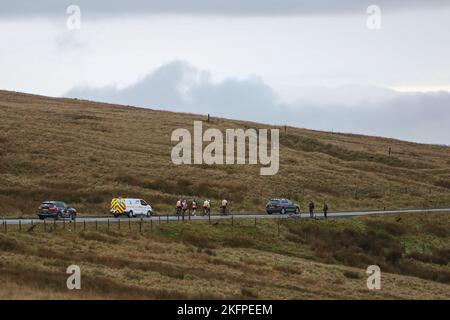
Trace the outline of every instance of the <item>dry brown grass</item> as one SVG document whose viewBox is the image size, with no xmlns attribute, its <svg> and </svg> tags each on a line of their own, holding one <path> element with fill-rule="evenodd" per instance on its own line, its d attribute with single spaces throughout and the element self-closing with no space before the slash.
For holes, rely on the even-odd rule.
<svg viewBox="0 0 450 320">
<path fill-rule="evenodd" d="M 204 116 L 166 112 L 68 99 L 59 99 L 0 91 L 0 177 L 2 181 L 0 188 L 0 215 L 20 216 L 32 214 L 42 200 L 59 199 L 69 202 L 83 214 L 107 214 L 110 198 L 118 196 L 141 197 L 147 199 L 161 212 L 172 213 L 174 200 L 181 195 L 190 198 L 210 197 L 215 200 L 225 197 L 232 199 L 232 212 L 263 210 L 267 199 L 273 197 L 290 197 L 304 205 L 310 198 L 320 202 L 326 198 L 333 209 L 369 209 L 415 207 L 450 207 L 448 185 L 450 178 L 450 147 L 430 146 L 374 137 L 331 133 L 291 128 L 285 133 L 281 129 L 280 172 L 274 176 L 259 176 L 259 166 L 244 165 L 234 166 L 174 166 L 170 159 L 171 148 L 170 135 L 175 128 L 192 128 L 193 120 L 205 120 Z M 205 129 L 212 126 L 219 128 L 261 128 L 260 124 L 213 118 L 211 124 L 204 123 Z M 213 201 L 213 210 L 217 210 L 217 202 Z M 387 154 L 389 146 L 393 152 L 391 156 Z"/>
<path fill-rule="evenodd" d="M 212 225 L 200 222 L 176 222 L 155 224 L 151 230 L 149 224 L 145 224 L 141 233 L 137 222 L 118 230 L 116 225 L 99 224 L 99 231 L 94 224 L 87 224 L 86 230 L 69 228 L 63 230 L 60 223 L 56 229 L 45 232 L 41 224 L 30 233 L 11 227 L 6 234 L 0 233 L 1 258 L 0 263 L 0 298 L 53 299 L 299 299 L 449 299 L 449 237 L 436 237 L 422 226 L 438 225 L 450 227 L 449 215 L 436 213 L 428 216 L 415 215 L 403 216 L 401 222 L 396 222 L 398 217 L 363 218 L 302 222 L 291 220 L 284 221 L 281 226 L 281 236 L 277 237 L 277 224 L 273 221 L 259 221 L 255 229 L 252 221 L 243 220 L 233 226 L 228 221 Z M 82 268 L 82 290 L 71 292 L 66 289 L 66 268 L 74 263 Z M 382 272 L 382 291 L 367 290 L 365 268 L 370 264 L 380 265 Z M 402 248 L 400 257 L 391 260 L 392 248 Z M 401 223 L 403 232 L 399 235 L 392 223 Z M 370 244 L 364 241 L 364 235 L 369 235 Z M 230 243 L 232 236 L 240 240 Z"/>
</svg>

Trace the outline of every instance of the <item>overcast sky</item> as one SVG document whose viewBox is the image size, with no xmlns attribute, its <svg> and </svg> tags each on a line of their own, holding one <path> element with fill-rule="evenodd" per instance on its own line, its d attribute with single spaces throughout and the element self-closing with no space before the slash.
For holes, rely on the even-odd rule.
<svg viewBox="0 0 450 320">
<path fill-rule="evenodd" d="M 315 1 L 293 0 L 227 0 L 106 1 L 17 0 L 0 2 L 0 89 L 20 91 L 55 96 L 69 96 L 155 108 L 200 113 L 279 124 L 287 124 L 316 129 L 371 134 L 429 143 L 450 144 L 450 1 L 390 0 L 321 0 Z M 81 8 L 81 30 L 71 30 L 66 27 L 67 7 L 75 3 Z M 381 30 L 369 30 L 366 25 L 369 14 L 365 11 L 371 3 L 381 7 Z"/>
</svg>

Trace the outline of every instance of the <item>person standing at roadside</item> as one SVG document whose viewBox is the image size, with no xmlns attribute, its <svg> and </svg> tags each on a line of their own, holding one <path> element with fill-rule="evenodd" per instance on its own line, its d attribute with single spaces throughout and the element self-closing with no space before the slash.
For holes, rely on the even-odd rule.
<svg viewBox="0 0 450 320">
<path fill-rule="evenodd" d="M 308 206 L 309 208 L 310 218 L 314 218 L 314 211 L 315 205 L 313 201 L 311 200 Z"/>
<path fill-rule="evenodd" d="M 329 209 L 327 201 L 324 201 L 323 208 L 324 218 L 327 219 L 327 217 L 328 209 Z"/>
</svg>

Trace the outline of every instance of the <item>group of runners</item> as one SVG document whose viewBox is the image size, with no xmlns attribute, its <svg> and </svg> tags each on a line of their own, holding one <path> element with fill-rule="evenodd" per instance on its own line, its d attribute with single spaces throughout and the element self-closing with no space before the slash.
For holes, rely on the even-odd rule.
<svg viewBox="0 0 450 320">
<path fill-rule="evenodd" d="M 179 199 L 176 203 L 176 215 L 184 215 L 188 214 L 191 215 L 196 216 L 197 212 L 199 208 L 198 202 L 194 199 L 189 203 L 186 199 Z M 208 199 L 204 199 L 202 207 L 203 211 L 202 212 L 203 215 L 210 215 L 211 211 L 211 201 Z M 229 203 L 227 199 L 223 199 L 220 203 L 220 214 L 226 215 L 228 211 L 228 207 Z"/>
</svg>

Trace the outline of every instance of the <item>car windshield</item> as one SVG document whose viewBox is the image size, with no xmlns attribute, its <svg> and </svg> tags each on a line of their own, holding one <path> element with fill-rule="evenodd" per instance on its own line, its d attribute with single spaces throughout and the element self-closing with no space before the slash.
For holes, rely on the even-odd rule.
<svg viewBox="0 0 450 320">
<path fill-rule="evenodd" d="M 55 206 L 59 208 L 65 208 L 68 206 L 63 202 L 55 202 Z"/>
</svg>

